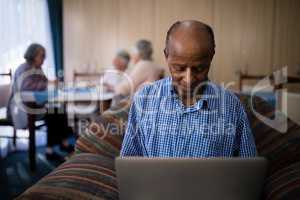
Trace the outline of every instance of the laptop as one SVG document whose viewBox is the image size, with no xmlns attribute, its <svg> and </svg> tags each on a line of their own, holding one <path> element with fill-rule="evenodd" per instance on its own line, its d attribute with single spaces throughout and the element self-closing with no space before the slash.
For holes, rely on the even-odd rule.
<svg viewBox="0 0 300 200">
<path fill-rule="evenodd" d="M 267 160 L 261 157 L 249 158 L 158 158 L 134 157 L 118 157 L 116 160 L 116 169 L 121 200 L 187 200 L 191 199 L 212 200 L 256 200 L 261 199 L 261 195 L 267 168 Z"/>
</svg>

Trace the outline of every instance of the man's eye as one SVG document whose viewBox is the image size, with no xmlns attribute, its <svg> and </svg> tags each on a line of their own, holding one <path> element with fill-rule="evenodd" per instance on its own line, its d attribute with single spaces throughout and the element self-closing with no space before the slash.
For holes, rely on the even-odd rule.
<svg viewBox="0 0 300 200">
<path fill-rule="evenodd" d="M 176 65 L 172 67 L 174 68 L 173 69 L 177 71 L 181 71 L 185 68 L 184 67 Z"/>
<path fill-rule="evenodd" d="M 198 72 L 202 72 L 209 66 L 205 65 L 200 65 L 196 68 Z"/>
</svg>

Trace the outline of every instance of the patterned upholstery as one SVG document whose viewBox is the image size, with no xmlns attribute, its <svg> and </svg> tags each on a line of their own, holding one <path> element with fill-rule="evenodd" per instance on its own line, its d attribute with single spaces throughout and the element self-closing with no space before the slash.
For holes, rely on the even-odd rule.
<svg viewBox="0 0 300 200">
<path fill-rule="evenodd" d="M 242 95 L 244 96 L 239 96 L 241 101 L 245 107 L 255 139 L 259 155 L 267 158 L 269 162 L 269 169 L 267 178 L 265 183 L 264 194 L 264 199 L 269 200 L 282 200 L 286 199 L 290 200 L 299 199 L 300 195 L 300 127 L 295 123 L 288 119 L 287 124 L 288 129 L 285 133 L 281 133 L 266 125 L 257 118 L 251 108 L 250 96 Z M 269 119 L 274 119 L 275 113 L 271 106 L 267 105 L 269 104 L 258 97 L 253 99 L 252 105 L 255 110 Z"/>
<path fill-rule="evenodd" d="M 67 161 L 41 180 L 33 187 L 29 188 L 23 195 L 17 198 L 25 200 L 30 199 L 52 200 L 57 199 L 72 200 L 93 199 L 97 200 L 110 199 L 118 199 L 118 194 L 116 177 L 114 169 L 114 160 L 100 155 L 87 153 L 83 153 L 74 156 L 71 160 Z"/>
<path fill-rule="evenodd" d="M 20 196 L 17 198 L 18 200 L 41 199 L 50 200 L 54 199 L 69 200 L 89 200 L 93 199 L 97 200 L 108 199 L 118 199 L 118 194 L 116 178 L 114 167 L 114 158 L 119 155 L 123 134 L 125 130 L 123 126 L 126 124 L 129 110 L 129 102 L 122 102 L 112 109 L 105 112 L 99 117 L 95 118 L 83 135 L 80 136 L 76 142 L 75 149 L 75 156 L 71 157 L 71 159 L 63 164 L 26 191 Z M 100 128 L 98 127 L 94 130 L 96 124 L 100 125 Z"/>
<path fill-rule="evenodd" d="M 119 155 L 120 150 L 122 142 L 123 136 L 125 132 L 129 108 L 129 101 L 124 101 L 116 107 L 105 112 L 100 116 L 94 119 L 92 123 L 88 127 L 83 135 L 80 136 L 76 142 L 75 151 L 77 153 L 82 153 L 84 152 L 89 153 L 93 153 L 110 157 L 110 158 L 114 158 Z"/>
<path fill-rule="evenodd" d="M 300 194 L 300 162 L 296 162 L 284 168 L 279 170 L 275 173 L 274 173 L 267 178 L 265 188 L 266 193 L 265 194 L 265 199 L 270 200 L 299 200 Z"/>
<path fill-rule="evenodd" d="M 94 122 L 97 124 L 103 124 L 102 128 L 96 128 L 96 132 L 91 125 L 88 131 L 78 139 L 76 146 L 76 152 L 80 154 L 73 157 L 67 162 L 58 168 L 25 192 L 19 199 L 118 199 L 118 193 L 114 170 L 114 157 L 118 155 L 122 141 L 122 136 L 125 130 L 123 127 L 127 120 L 128 112 L 128 105 L 125 109 L 115 112 L 111 110 L 105 113 Z M 281 133 L 266 125 L 257 118 L 252 111 L 250 97 L 245 95 L 238 95 L 245 107 L 256 142 L 259 155 L 266 157 L 269 161 L 269 170 L 264 189 L 263 199 L 268 200 L 298 200 L 300 196 L 300 127 L 288 119 L 288 129 L 286 133 Z M 260 98 L 254 98 L 252 104 L 254 109 L 261 114 L 271 119 L 275 113 L 271 106 Z M 109 124 L 115 124 L 110 127 Z"/>
</svg>

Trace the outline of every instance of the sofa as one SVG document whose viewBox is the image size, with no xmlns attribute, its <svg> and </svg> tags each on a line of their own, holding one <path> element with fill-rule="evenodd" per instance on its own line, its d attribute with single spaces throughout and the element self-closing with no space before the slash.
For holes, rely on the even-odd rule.
<svg viewBox="0 0 300 200">
<path fill-rule="evenodd" d="M 93 120 L 86 132 L 79 137 L 76 143 L 76 148 L 75 155 L 68 160 L 27 190 L 17 198 L 18 200 L 35 199 L 44 199 L 48 200 L 57 199 L 69 200 L 84 199 L 118 199 L 118 189 L 114 164 L 115 157 L 119 155 L 122 142 L 123 135 L 125 131 L 129 107 L 129 103 L 125 103 L 118 108 L 111 109 L 105 112 L 99 117 Z M 267 158 L 269 162 L 269 167 L 263 190 L 262 199 L 267 200 L 300 200 L 300 127 L 289 119 L 287 121 L 287 131 L 282 133 L 266 125 L 253 111 L 254 110 L 269 119 L 274 119 L 276 112 L 266 101 L 258 97 L 251 98 L 250 96 L 242 94 L 236 94 L 244 105 L 255 139 L 259 156 Z"/>
</svg>

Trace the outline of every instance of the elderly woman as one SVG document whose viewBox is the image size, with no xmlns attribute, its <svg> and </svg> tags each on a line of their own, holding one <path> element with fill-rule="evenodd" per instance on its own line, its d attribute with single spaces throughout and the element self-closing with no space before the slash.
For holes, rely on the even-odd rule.
<svg viewBox="0 0 300 200">
<path fill-rule="evenodd" d="M 19 92 L 29 91 L 33 92 L 38 91 L 43 91 L 47 90 L 48 84 L 49 82 L 46 77 L 41 68 L 45 59 L 46 55 L 46 51 L 44 47 L 40 44 L 32 43 L 27 49 L 24 55 L 26 62 L 20 65 L 15 72 L 13 79 L 12 92 L 8 109 L 10 113 L 14 126 L 18 129 L 22 129 L 27 128 L 28 123 L 27 120 L 27 115 L 21 105 L 15 101 L 14 96 Z M 43 116 L 47 126 L 47 142 L 46 155 L 47 159 L 54 160 L 58 160 L 63 161 L 63 157 L 61 156 L 53 150 L 53 146 L 61 142 L 61 149 L 70 152 L 72 148 L 67 141 L 67 137 L 71 131 L 67 126 L 67 120 L 65 115 L 51 114 L 47 114 Z M 56 128 L 59 127 L 59 130 Z"/>
</svg>

